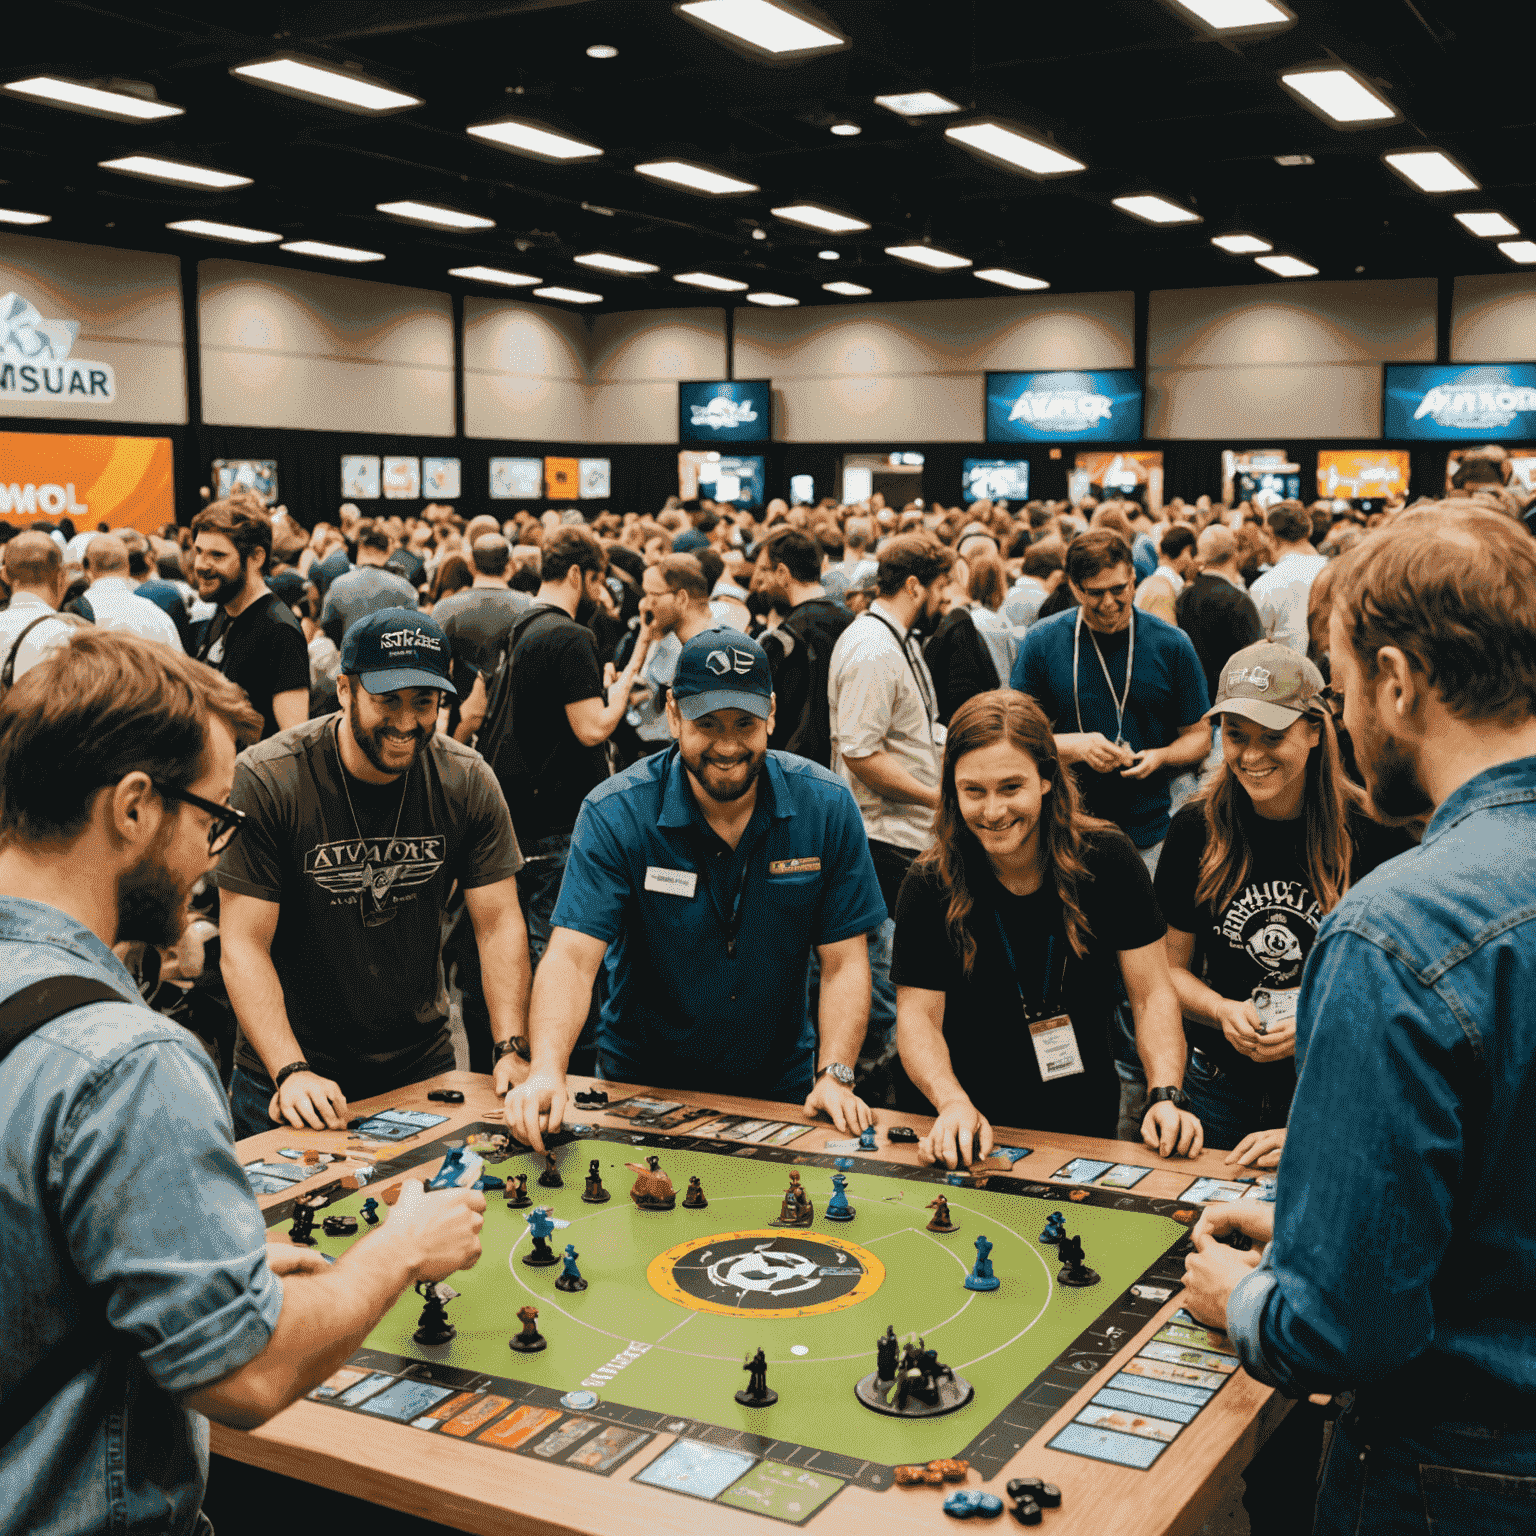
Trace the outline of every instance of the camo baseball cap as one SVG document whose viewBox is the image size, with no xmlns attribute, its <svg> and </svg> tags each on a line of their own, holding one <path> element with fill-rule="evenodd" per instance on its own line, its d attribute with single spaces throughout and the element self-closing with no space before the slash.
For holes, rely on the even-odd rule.
<svg viewBox="0 0 1536 1536">
<path fill-rule="evenodd" d="M 1270 730 L 1284 730 L 1304 715 L 1320 715 L 1326 708 L 1322 695 L 1326 685 L 1318 668 L 1304 656 L 1285 645 L 1262 640 L 1232 655 L 1221 669 L 1217 699 L 1205 718 L 1228 714 L 1240 715 Z"/>
</svg>

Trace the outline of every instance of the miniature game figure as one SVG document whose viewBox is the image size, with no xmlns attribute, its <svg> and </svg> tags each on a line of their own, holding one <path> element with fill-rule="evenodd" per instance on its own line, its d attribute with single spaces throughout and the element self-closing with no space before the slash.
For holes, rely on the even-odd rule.
<svg viewBox="0 0 1536 1536">
<path fill-rule="evenodd" d="M 416 1293 L 424 1298 L 425 1304 L 413 1337 L 418 1344 L 433 1346 L 446 1344 L 456 1336 L 456 1329 L 447 1319 L 446 1304 L 461 1294 L 443 1282 L 418 1282 L 415 1286 Z"/>
<path fill-rule="evenodd" d="M 859 1149 L 866 1151 L 877 1149 L 876 1132 L 876 1127 L 872 1124 L 861 1129 L 859 1140 Z"/>
<path fill-rule="evenodd" d="M 378 1224 L 379 1218 L 377 1214 L 379 1203 L 377 1199 L 371 1196 L 365 1199 L 361 1208 L 361 1219 L 370 1227 Z"/>
<path fill-rule="evenodd" d="M 535 1267 L 549 1267 L 560 1261 L 550 1248 L 547 1239 L 555 1229 L 551 1207 L 534 1207 L 525 1218 L 533 1241 L 531 1251 L 523 1256 L 522 1263 Z"/>
<path fill-rule="evenodd" d="M 887 1132 L 887 1139 L 890 1144 L 915 1144 L 919 1139 L 916 1131 L 912 1127 L 901 1125 L 890 1127 Z"/>
<path fill-rule="evenodd" d="M 877 1341 L 877 1379 L 885 1382 L 894 1381 L 899 1357 L 899 1343 L 892 1328 L 889 1324 L 885 1332 Z"/>
<path fill-rule="evenodd" d="M 483 1160 L 467 1146 L 462 1145 L 450 1149 L 437 1173 L 425 1184 L 428 1192 L 454 1188 L 466 1188 L 475 1186 L 483 1171 Z"/>
<path fill-rule="evenodd" d="M 814 1207 L 801 1184 L 799 1171 L 790 1169 L 788 1186 L 783 1197 L 780 1215 L 770 1221 L 769 1225 L 777 1227 L 809 1227 L 814 1218 Z"/>
<path fill-rule="evenodd" d="M 753 1407 L 766 1407 L 778 1402 L 778 1394 L 766 1384 L 767 1361 L 763 1350 L 760 1346 L 754 1355 L 744 1364 L 743 1369 L 749 1372 L 749 1385 L 735 1394 L 736 1401 L 744 1406 Z"/>
<path fill-rule="evenodd" d="M 963 1282 L 965 1288 L 974 1291 L 991 1291 L 999 1288 L 1001 1281 L 994 1275 L 992 1263 L 989 1256 L 994 1246 L 986 1236 L 980 1235 L 974 1240 L 977 1256 L 973 1271 L 966 1276 Z"/>
<path fill-rule="evenodd" d="M 928 1231 L 944 1235 L 958 1230 L 957 1224 L 953 1222 L 947 1199 L 944 1195 L 940 1194 L 925 1207 L 935 1212 L 927 1227 Z"/>
<path fill-rule="evenodd" d="M 358 1229 L 358 1219 L 354 1216 L 337 1214 L 326 1217 L 322 1224 L 323 1231 L 330 1236 L 354 1236 Z"/>
<path fill-rule="evenodd" d="M 696 1209 L 704 1209 L 708 1207 L 708 1202 L 703 1192 L 699 1176 L 695 1175 L 690 1177 L 689 1184 L 682 1203 L 685 1208 Z"/>
<path fill-rule="evenodd" d="M 629 1163 L 625 1165 L 638 1175 L 630 1191 L 631 1200 L 642 1210 L 672 1210 L 676 1203 L 675 1189 L 669 1176 L 660 1169 L 658 1156 L 647 1155 L 645 1165 Z"/>
<path fill-rule="evenodd" d="M 521 1352 L 536 1352 L 544 1350 L 547 1346 L 547 1341 L 537 1328 L 538 1309 L 530 1304 L 520 1308 L 516 1314 L 522 1325 L 522 1331 L 508 1342 L 511 1349 Z"/>
<path fill-rule="evenodd" d="M 1057 1245 L 1058 1256 L 1063 1262 L 1058 1274 L 1058 1283 L 1074 1287 L 1085 1287 L 1099 1283 L 1101 1276 L 1085 1264 L 1081 1236 L 1064 1236 Z"/>
<path fill-rule="evenodd" d="M 609 1101 L 607 1092 L 593 1089 L 588 1090 L 578 1090 L 574 1097 L 576 1104 L 580 1107 L 589 1109 L 606 1107 Z"/>
<path fill-rule="evenodd" d="M 845 1175 L 839 1172 L 832 1175 L 833 1192 L 824 1211 L 825 1218 L 834 1221 L 851 1221 L 857 1212 L 848 1202 L 846 1194 L 847 1179 Z"/>
<path fill-rule="evenodd" d="M 554 1152 L 550 1150 L 545 1153 L 545 1167 L 538 1179 L 539 1186 L 545 1188 L 563 1188 L 563 1181 L 558 1169 Z"/>
<path fill-rule="evenodd" d="M 533 1202 L 527 1191 L 527 1173 L 516 1175 L 514 1182 L 510 1188 L 507 1203 L 508 1209 L 519 1209 L 529 1207 Z"/>
<path fill-rule="evenodd" d="M 611 1196 L 602 1183 L 599 1159 L 593 1158 L 590 1162 L 584 1190 L 581 1199 L 587 1203 L 607 1203 Z"/>
<path fill-rule="evenodd" d="M 1046 1244 L 1057 1244 L 1066 1234 L 1064 1218 L 1060 1211 L 1052 1211 L 1047 1218 L 1045 1226 L 1039 1237 L 1040 1242 Z"/>
<path fill-rule="evenodd" d="M 295 1243 L 306 1246 L 315 1246 L 316 1242 L 312 1235 L 316 1212 L 325 1205 L 325 1196 L 300 1197 L 295 1201 L 294 1220 L 290 1232 L 291 1240 Z"/>
<path fill-rule="evenodd" d="M 938 1359 L 937 1350 L 928 1348 L 924 1339 L 914 1333 L 898 1340 L 890 1327 L 877 1343 L 877 1367 L 855 1384 L 855 1395 L 862 1404 L 885 1415 L 910 1418 L 929 1417 L 955 1412 L 973 1399 L 975 1387 Z M 956 1463 L 961 1469 L 958 1473 L 946 1472 L 951 1480 L 964 1479 L 964 1463 Z M 943 1479 L 937 1476 L 916 1479 L 933 1484 Z M 929 1468 L 948 1467 L 948 1463 L 932 1462 Z"/>
<path fill-rule="evenodd" d="M 568 1292 L 578 1292 L 586 1290 L 589 1282 L 581 1275 L 577 1266 L 578 1253 L 573 1244 L 565 1245 L 562 1272 L 555 1282 L 556 1289 Z"/>
</svg>

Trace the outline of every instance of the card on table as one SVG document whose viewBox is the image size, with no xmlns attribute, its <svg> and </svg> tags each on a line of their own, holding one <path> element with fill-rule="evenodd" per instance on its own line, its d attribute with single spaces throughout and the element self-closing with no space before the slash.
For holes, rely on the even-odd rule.
<svg viewBox="0 0 1536 1536">
<path fill-rule="evenodd" d="M 1254 1180 L 1250 1178 L 1225 1180 L 1201 1176 L 1178 1197 L 1194 1203 L 1214 1203 L 1240 1200 L 1245 1197 Z"/>
<path fill-rule="evenodd" d="M 372 1397 L 362 1407 L 363 1412 L 403 1422 L 418 1418 L 443 1400 L 453 1395 L 452 1389 L 417 1380 L 407 1379 Z"/>
<path fill-rule="evenodd" d="M 560 1409 L 537 1407 L 526 1405 L 516 1409 L 477 1437 L 477 1444 L 491 1445 L 510 1450 L 521 1446 L 561 1416 Z"/>
<path fill-rule="evenodd" d="M 1084 1158 L 1074 1158 L 1055 1172 L 1048 1176 L 1050 1182 L 1087 1184 L 1098 1178 L 1115 1166 L 1112 1162 Z"/>
<path fill-rule="evenodd" d="M 510 1405 L 511 1399 L 493 1394 L 486 1394 L 479 1397 L 461 1412 L 444 1423 L 442 1433 L 455 1438 L 467 1438 Z"/>
<path fill-rule="evenodd" d="M 1116 1164 L 1098 1180 L 1099 1186 L 1104 1188 L 1131 1189 L 1151 1172 L 1151 1168 L 1134 1165 Z"/>
<path fill-rule="evenodd" d="M 649 1432 L 620 1425 L 608 1425 L 600 1434 L 565 1457 L 565 1464 L 582 1467 L 593 1472 L 605 1473 L 613 1469 L 634 1450 L 651 1438 Z"/>
<path fill-rule="evenodd" d="M 599 1427 L 599 1420 L 574 1417 L 554 1429 L 532 1448 L 533 1454 L 545 1458 L 551 1458 L 569 1449 Z"/>
<path fill-rule="evenodd" d="M 748 1454 L 688 1439 L 680 1439 L 634 1476 L 634 1481 L 711 1500 L 717 1497 L 753 1466 L 756 1458 Z"/>
</svg>

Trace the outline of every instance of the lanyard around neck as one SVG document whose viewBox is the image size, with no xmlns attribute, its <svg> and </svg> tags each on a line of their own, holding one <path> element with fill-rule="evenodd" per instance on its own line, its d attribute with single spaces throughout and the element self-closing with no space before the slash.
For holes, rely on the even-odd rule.
<svg viewBox="0 0 1536 1536">
<path fill-rule="evenodd" d="M 994 909 L 994 919 L 999 937 L 1020 998 L 1021 1006 L 1027 1015 L 1032 1011 L 1026 996 L 1012 946 L 1009 940 L 1000 912 Z M 1040 1012 L 1044 1013 L 1052 995 L 1052 981 L 1055 937 L 1052 933 L 1047 940 L 1046 963 L 1044 969 L 1045 980 L 1041 993 Z M 1056 979 L 1057 994 L 1063 986 L 1066 964 L 1066 953 L 1065 948 L 1059 973 Z"/>
<path fill-rule="evenodd" d="M 1133 674 L 1135 638 L 1135 610 L 1133 606 L 1129 622 L 1128 652 L 1123 691 L 1117 695 L 1095 633 L 1090 629 L 1090 633 L 1106 686 L 1116 711 L 1116 734 L 1114 742 L 1116 746 L 1123 745 L 1123 724 L 1125 711 L 1128 706 Z M 1076 616 L 1073 646 L 1073 689 L 1078 729 L 1081 734 L 1084 730 L 1079 693 L 1079 673 L 1080 639 L 1083 623 L 1083 612 L 1079 606 Z"/>
<path fill-rule="evenodd" d="M 867 615 L 883 625 L 896 640 L 915 682 L 930 725 L 938 718 L 936 704 L 908 647 L 909 634 L 904 638 L 891 622 L 871 607 L 866 610 Z"/>
</svg>

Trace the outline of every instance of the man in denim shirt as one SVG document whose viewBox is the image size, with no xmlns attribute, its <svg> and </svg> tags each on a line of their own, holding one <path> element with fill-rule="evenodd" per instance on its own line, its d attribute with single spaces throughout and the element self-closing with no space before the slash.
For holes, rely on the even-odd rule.
<svg viewBox="0 0 1536 1536">
<path fill-rule="evenodd" d="M 1358 1390 L 1328 1453 L 1314 1530 L 1319 1533 L 1512 1531 L 1536 1526 L 1536 1208 L 1525 1176 L 1536 1071 L 1536 544 L 1512 519 L 1461 502 L 1416 509 L 1361 546 L 1337 581 L 1330 632 L 1333 677 L 1373 804 L 1388 818 L 1433 813 L 1421 846 L 1381 867 L 1347 895 L 1322 926 L 1305 970 L 1297 1026 L 1298 1081 L 1272 1215 L 1273 1241 L 1259 1263 L 1214 1241 L 1227 1228 L 1271 1235 L 1238 1207 L 1202 1218 L 1188 1272 L 1187 1306 L 1205 1323 L 1228 1327 L 1250 1374 L 1293 1395 Z"/>
<path fill-rule="evenodd" d="M 0 707 L 0 1002 L 39 981 L 68 976 L 101 982 L 119 995 L 65 1012 L 21 1041 L 0 1064 L 0 1396 L 8 1413 L 21 1396 L 31 1416 L 0 1449 L 0 1536 L 185 1536 L 210 1529 L 200 1510 L 208 1469 L 208 1415 L 231 1427 L 252 1429 L 334 1372 L 411 1282 L 443 1277 L 478 1257 L 483 1196 L 465 1190 L 427 1198 L 411 1183 L 386 1224 L 332 1266 L 287 1243 L 267 1247 L 264 1223 L 236 1158 L 229 1111 L 213 1066 L 194 1038 L 145 1007 L 111 945 L 135 939 L 164 946 L 180 937 L 191 889 L 239 827 L 228 807 L 238 737 L 258 735 L 261 721 L 239 688 L 208 668 L 136 636 L 91 631 L 19 680 Z M 100 1344 L 73 1357 L 66 1344 L 84 1337 Z M 35 1391 L 19 1393 L 20 1383 L 41 1371 Z"/>
</svg>

